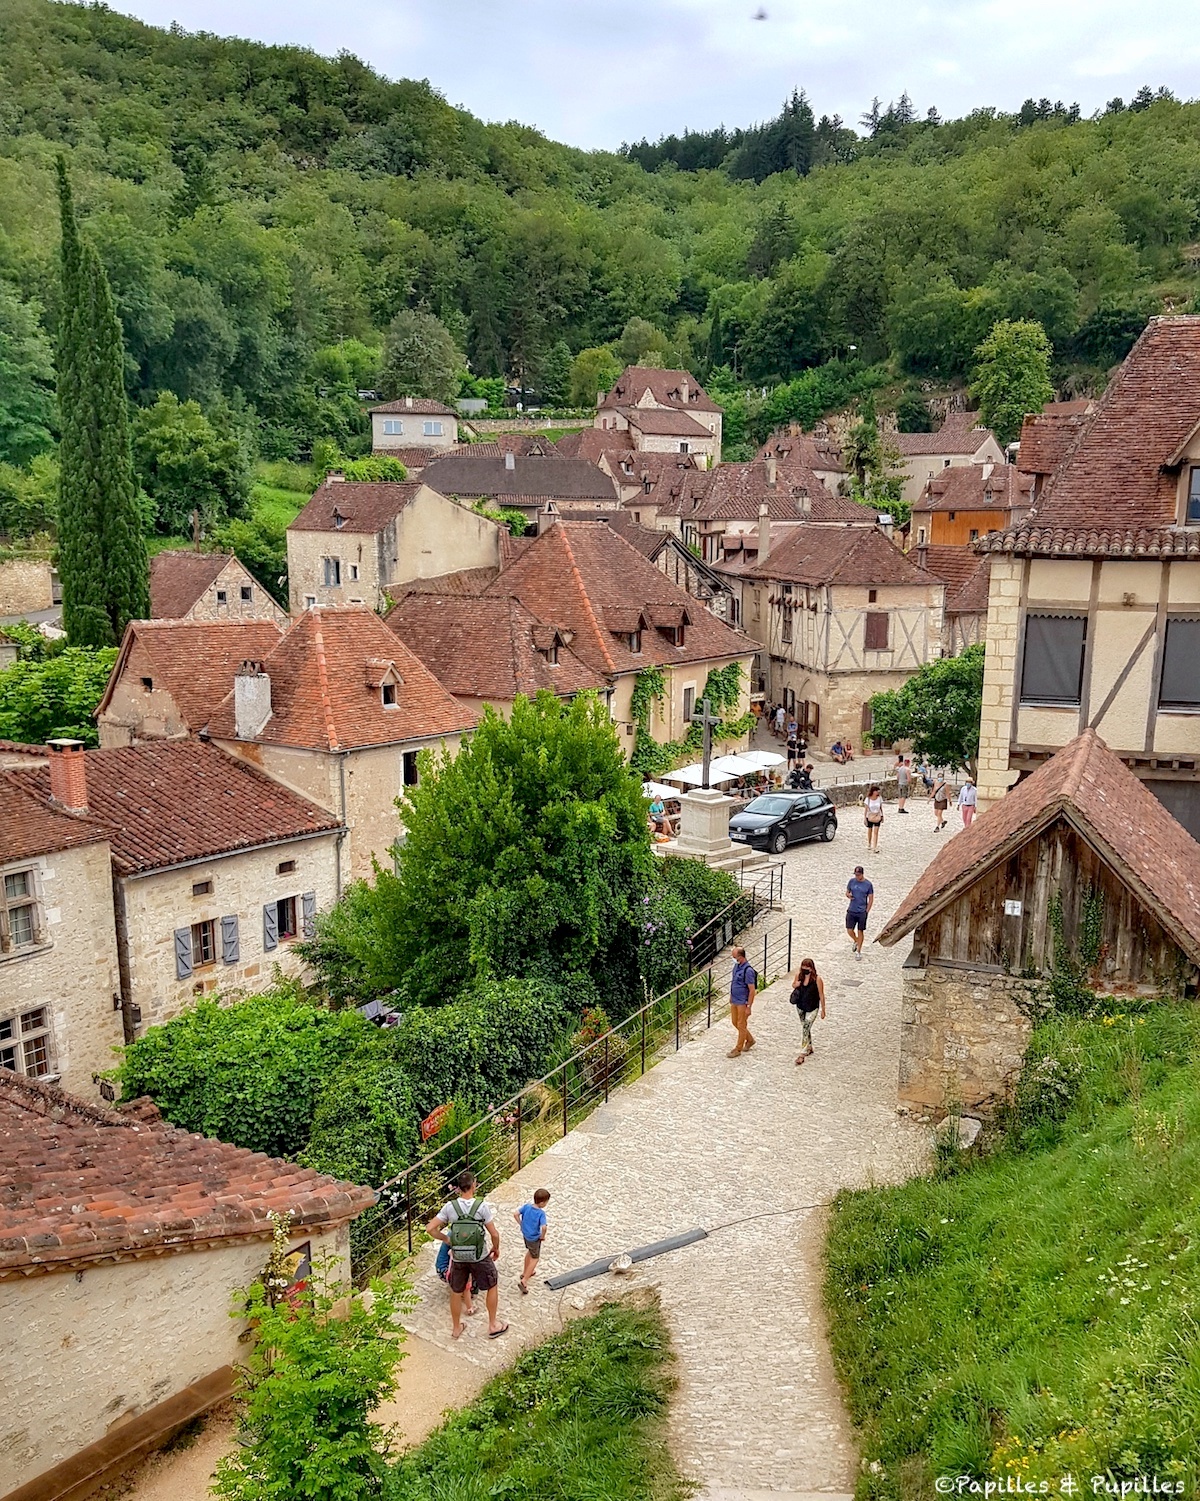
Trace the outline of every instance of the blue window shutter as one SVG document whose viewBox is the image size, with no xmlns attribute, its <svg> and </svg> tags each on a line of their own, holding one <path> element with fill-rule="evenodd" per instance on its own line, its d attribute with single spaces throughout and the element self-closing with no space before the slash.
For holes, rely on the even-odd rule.
<svg viewBox="0 0 1200 1501">
<path fill-rule="evenodd" d="M 263 941 L 264 951 L 274 950 L 278 944 L 278 920 L 277 903 L 267 903 L 263 908 Z"/>
<path fill-rule="evenodd" d="M 192 936 L 190 927 L 184 927 L 174 931 L 174 943 L 176 974 L 177 979 L 183 980 L 191 977 L 193 970 Z"/>
<path fill-rule="evenodd" d="M 302 933 L 304 937 L 310 939 L 315 936 L 315 924 L 316 896 L 315 892 L 307 892 L 302 894 L 301 900 L 302 904 Z"/>
<path fill-rule="evenodd" d="M 240 954 L 238 918 L 236 914 L 222 916 L 220 921 L 221 925 L 222 961 L 226 965 L 239 963 Z"/>
</svg>

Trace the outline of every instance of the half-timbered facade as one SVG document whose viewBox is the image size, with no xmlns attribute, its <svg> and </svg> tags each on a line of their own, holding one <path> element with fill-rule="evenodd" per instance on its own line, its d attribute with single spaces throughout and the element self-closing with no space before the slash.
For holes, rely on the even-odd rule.
<svg viewBox="0 0 1200 1501">
<path fill-rule="evenodd" d="M 900 687 L 919 667 L 943 654 L 945 584 L 905 555 L 878 528 L 810 525 L 790 529 L 782 542 L 743 574 L 743 628 L 761 644 L 762 691 L 794 712 L 813 740 L 857 739 L 870 729 L 869 700 L 873 694 Z"/>
</svg>

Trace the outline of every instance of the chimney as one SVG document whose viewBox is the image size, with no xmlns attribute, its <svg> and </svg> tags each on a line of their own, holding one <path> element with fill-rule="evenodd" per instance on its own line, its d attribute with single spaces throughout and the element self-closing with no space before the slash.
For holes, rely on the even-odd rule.
<svg viewBox="0 0 1200 1501">
<path fill-rule="evenodd" d="M 406 408 L 411 409 L 413 406 L 413 397 L 410 395 L 406 395 L 405 400 Z"/>
<path fill-rule="evenodd" d="M 515 471 L 515 455 L 513 451 L 507 450 L 504 456 L 504 464 L 505 470 L 511 472 Z"/>
<path fill-rule="evenodd" d="M 770 551 L 771 534 L 768 506 L 764 503 L 759 506 L 758 519 L 758 548 L 757 561 L 760 565 Z"/>
<path fill-rule="evenodd" d="M 50 785 L 51 799 L 65 811 L 77 814 L 87 814 L 88 808 L 84 744 L 78 739 L 58 738 L 48 741 Z"/>
<path fill-rule="evenodd" d="M 254 740 L 261 732 L 272 715 L 270 678 L 263 670 L 261 662 L 245 660 L 235 675 L 234 690 L 235 734 L 239 740 Z"/>
<path fill-rule="evenodd" d="M 777 460 L 773 455 L 766 458 L 766 482 L 769 487 L 774 488 L 777 482 Z"/>
<path fill-rule="evenodd" d="M 344 472 L 340 470 L 329 470 L 326 475 L 324 483 L 326 487 L 336 483 L 345 483 L 345 477 Z"/>
<path fill-rule="evenodd" d="M 983 467 L 983 476 L 984 481 L 990 478 L 994 468 L 994 463 L 988 461 Z"/>
</svg>

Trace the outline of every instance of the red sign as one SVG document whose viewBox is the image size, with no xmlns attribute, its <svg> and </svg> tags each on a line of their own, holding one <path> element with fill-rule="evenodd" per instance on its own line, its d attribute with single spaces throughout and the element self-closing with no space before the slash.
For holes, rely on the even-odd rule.
<svg viewBox="0 0 1200 1501">
<path fill-rule="evenodd" d="M 447 1102 L 437 1107 L 420 1123 L 420 1133 L 422 1141 L 426 1141 L 440 1130 L 446 1119 L 452 1107 L 452 1102 Z"/>
</svg>

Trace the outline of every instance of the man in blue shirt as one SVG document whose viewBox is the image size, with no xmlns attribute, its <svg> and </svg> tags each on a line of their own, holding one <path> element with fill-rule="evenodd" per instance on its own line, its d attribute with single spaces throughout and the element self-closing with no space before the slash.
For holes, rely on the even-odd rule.
<svg viewBox="0 0 1200 1501">
<path fill-rule="evenodd" d="M 749 1032 L 749 1017 L 756 993 L 757 977 L 755 970 L 747 961 L 745 949 L 736 945 L 731 951 L 735 962 L 731 978 L 731 1019 L 737 1033 L 737 1045 L 728 1055 L 732 1058 L 753 1047 L 756 1040 Z"/>
<path fill-rule="evenodd" d="M 849 905 L 846 917 L 846 928 L 854 947 L 856 960 L 861 961 L 863 944 L 868 916 L 874 901 L 874 892 L 872 883 L 864 877 L 864 868 L 858 865 L 847 885 L 846 895 Z"/>
</svg>

